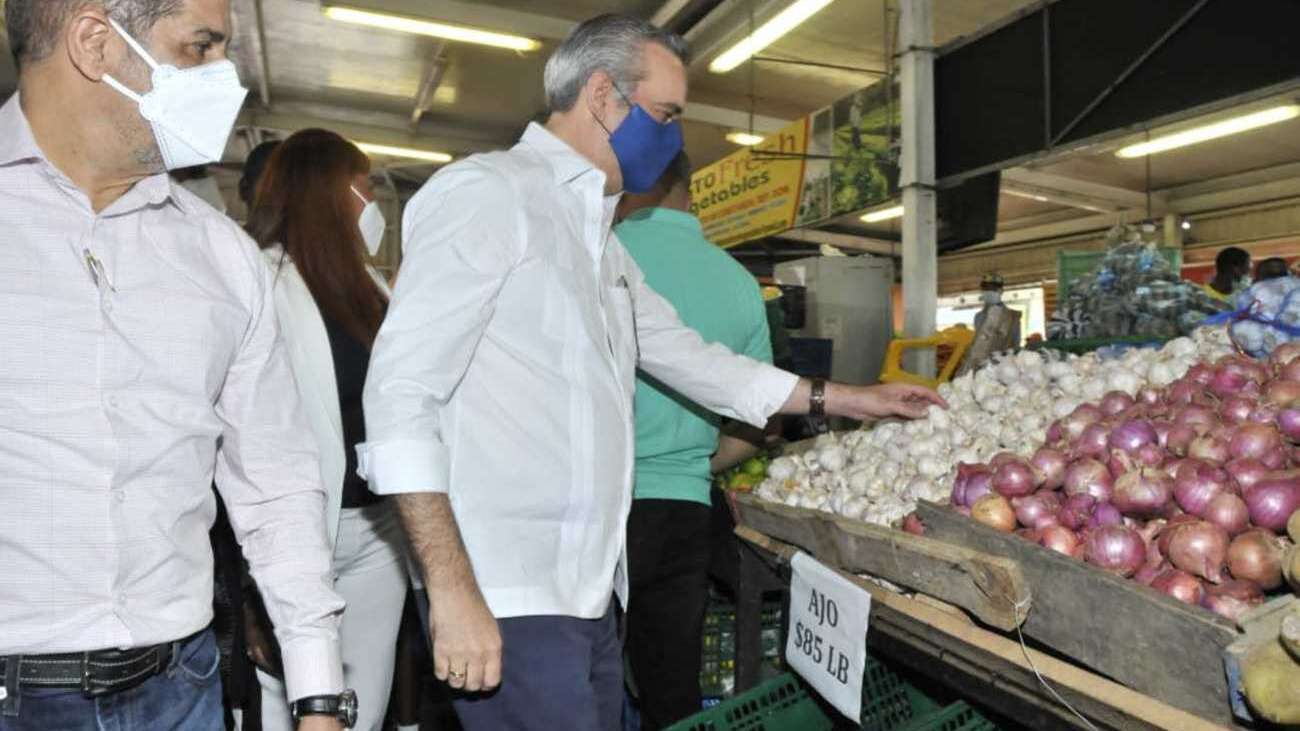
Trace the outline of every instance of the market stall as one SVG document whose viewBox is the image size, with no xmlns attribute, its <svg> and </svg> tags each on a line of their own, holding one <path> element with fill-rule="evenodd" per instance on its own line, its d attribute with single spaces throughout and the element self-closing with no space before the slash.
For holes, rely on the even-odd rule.
<svg viewBox="0 0 1300 731">
<path fill-rule="evenodd" d="M 1224 327 L 1205 327 L 1156 349 L 1130 349 L 1110 358 L 1027 352 L 1005 356 L 941 388 L 953 408 L 913 423 L 886 422 L 864 430 L 824 436 L 772 461 L 761 484 L 733 499 L 748 562 L 782 577 L 781 557 L 797 547 L 847 575 L 863 577 L 874 600 L 869 646 L 1029 722 L 1028 727 L 1133 728 L 1256 728 L 1264 720 L 1294 722 L 1300 668 L 1277 639 L 1300 622 L 1296 549 L 1286 527 L 1300 530 L 1300 485 L 1295 468 L 1300 370 L 1300 346 L 1280 345 L 1256 360 L 1236 353 Z"/>
</svg>

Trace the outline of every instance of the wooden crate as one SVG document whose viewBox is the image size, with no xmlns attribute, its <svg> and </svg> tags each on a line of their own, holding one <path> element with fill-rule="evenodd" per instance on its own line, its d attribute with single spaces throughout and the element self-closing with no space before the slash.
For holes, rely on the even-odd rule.
<svg viewBox="0 0 1300 731">
<path fill-rule="evenodd" d="M 1197 607 L 1189 606 L 1144 586 L 978 523 L 945 506 L 922 503 L 918 509 L 928 537 L 991 554 L 1016 559 L 1033 595 L 1033 605 L 1022 627 L 1028 637 L 1143 694 L 1225 726 L 1234 726 L 1223 657 L 1226 649 L 1241 635 L 1233 623 Z"/>
</svg>

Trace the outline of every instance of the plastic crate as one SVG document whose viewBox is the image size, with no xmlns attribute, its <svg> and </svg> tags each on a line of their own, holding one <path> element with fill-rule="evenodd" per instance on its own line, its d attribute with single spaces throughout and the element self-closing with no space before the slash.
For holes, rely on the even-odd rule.
<svg viewBox="0 0 1300 731">
<path fill-rule="evenodd" d="M 833 725 L 815 701 L 792 674 L 787 673 L 705 711 L 668 727 L 665 731 L 831 731 Z"/>
<path fill-rule="evenodd" d="M 1070 284 L 1080 276 L 1093 272 L 1104 260 L 1108 252 L 1104 251 L 1058 251 L 1057 276 L 1057 297 L 1059 301 L 1064 301 L 1068 295 Z M 1182 250 L 1171 247 L 1158 247 L 1160 253 L 1176 273 L 1182 270 Z"/>
<path fill-rule="evenodd" d="M 901 731 L 1000 731 L 998 726 L 986 718 L 975 709 L 965 702 L 958 701 L 939 711 L 917 720 L 905 727 Z"/>
<path fill-rule="evenodd" d="M 866 731 L 897 731 L 905 728 L 916 720 L 927 716 L 940 709 L 939 705 L 884 664 L 868 655 L 864 671 L 861 713 L 861 730 Z"/>
<path fill-rule="evenodd" d="M 1158 348 L 1171 339 L 1167 337 L 1153 336 L 1124 336 L 1109 338 L 1102 338 L 1071 340 L 1048 340 L 1035 343 L 1027 347 L 1028 350 L 1054 350 L 1079 355 L 1105 349 L 1120 352 L 1129 348 L 1138 347 Z"/>
<path fill-rule="evenodd" d="M 706 697 L 725 697 L 730 695 L 734 688 L 735 652 L 735 609 L 733 605 L 722 602 L 712 602 L 707 610 L 703 627 L 701 653 L 701 673 L 700 682 L 702 695 Z M 767 665 L 774 669 L 780 668 L 782 649 L 780 641 L 783 623 L 781 603 L 773 602 L 764 605 L 761 615 L 762 634 L 761 638 L 763 659 Z"/>
</svg>

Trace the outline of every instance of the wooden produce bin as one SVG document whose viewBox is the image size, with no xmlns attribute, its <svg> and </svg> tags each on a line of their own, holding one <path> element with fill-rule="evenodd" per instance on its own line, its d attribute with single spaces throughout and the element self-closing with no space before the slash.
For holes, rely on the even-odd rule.
<svg viewBox="0 0 1300 731">
<path fill-rule="evenodd" d="M 994 529 L 966 517 L 945 506 L 921 503 L 918 510 L 928 537 L 1017 561 L 1034 600 L 1023 626 L 1025 635 L 1064 655 L 1153 698 L 1225 726 L 1235 725 L 1224 664 L 1224 651 L 1241 636 L 1234 623 L 1198 607 L 1190 606 L 1132 581 Z"/>
</svg>

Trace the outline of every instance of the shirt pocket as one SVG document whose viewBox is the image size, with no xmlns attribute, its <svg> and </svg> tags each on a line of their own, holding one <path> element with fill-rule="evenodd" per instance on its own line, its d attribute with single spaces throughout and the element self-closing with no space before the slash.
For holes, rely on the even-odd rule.
<svg viewBox="0 0 1300 731">
<path fill-rule="evenodd" d="M 607 304 L 607 312 L 609 343 L 622 384 L 630 394 L 635 389 L 635 370 L 639 355 L 639 345 L 636 332 L 633 297 L 625 279 L 621 277 L 618 283 L 605 286 L 605 300 Z"/>
</svg>

